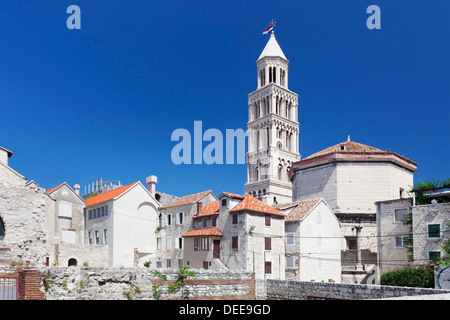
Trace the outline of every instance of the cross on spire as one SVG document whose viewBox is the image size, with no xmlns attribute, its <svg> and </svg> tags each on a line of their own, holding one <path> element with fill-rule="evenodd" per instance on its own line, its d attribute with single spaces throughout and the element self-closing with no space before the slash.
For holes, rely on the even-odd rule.
<svg viewBox="0 0 450 320">
<path fill-rule="evenodd" d="M 270 26 L 271 26 L 275 27 L 276 25 L 276 23 L 273 19 L 269 22 Z"/>
</svg>

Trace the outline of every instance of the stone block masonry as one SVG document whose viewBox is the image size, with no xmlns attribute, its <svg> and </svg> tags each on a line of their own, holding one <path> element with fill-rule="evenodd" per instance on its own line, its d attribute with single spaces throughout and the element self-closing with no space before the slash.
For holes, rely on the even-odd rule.
<svg viewBox="0 0 450 320">
<path fill-rule="evenodd" d="M 186 298 L 192 300 L 211 299 L 219 299 L 223 300 L 232 299 L 253 299 L 255 295 L 254 275 L 246 272 L 228 272 L 209 270 L 195 270 L 195 278 L 185 280 L 184 297 L 180 292 L 168 293 L 167 286 L 170 282 L 176 280 L 178 275 L 175 269 L 157 269 L 157 271 L 167 275 L 168 282 L 163 281 L 155 274 L 155 269 L 141 268 L 88 268 L 72 267 L 68 268 L 54 267 L 39 268 L 41 279 L 40 289 L 45 294 L 45 300 L 155 300 L 153 286 L 160 286 L 161 293 L 160 300 L 176 300 Z"/>
<path fill-rule="evenodd" d="M 450 290 L 444 290 L 421 288 L 414 288 L 404 287 L 357 284 L 344 284 L 317 282 L 289 281 L 277 280 L 256 280 L 265 282 L 265 284 L 258 284 L 257 287 L 265 287 L 264 298 L 258 292 L 257 297 L 272 300 L 302 300 L 326 298 L 331 299 L 360 300 L 365 300 L 408 297 L 427 295 L 441 295 L 449 296 Z"/>
</svg>

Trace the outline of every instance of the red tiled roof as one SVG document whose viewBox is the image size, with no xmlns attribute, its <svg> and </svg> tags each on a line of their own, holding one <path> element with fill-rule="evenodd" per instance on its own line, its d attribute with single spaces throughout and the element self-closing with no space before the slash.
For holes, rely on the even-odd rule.
<svg viewBox="0 0 450 320">
<path fill-rule="evenodd" d="M 49 194 L 58 188 L 66 182 L 64 182 L 62 183 L 61 184 L 46 191 L 47 194 Z"/>
<path fill-rule="evenodd" d="M 232 198 L 243 199 L 244 199 L 244 196 L 237 194 L 227 192 L 223 192 L 222 194 L 226 195 Z"/>
<path fill-rule="evenodd" d="M 220 232 L 215 228 L 210 228 L 208 229 L 192 230 L 181 236 L 184 237 L 190 237 L 209 236 L 222 236 L 222 233 Z"/>
<path fill-rule="evenodd" d="M 106 201 L 113 199 L 119 196 L 138 183 L 139 182 L 135 182 L 125 186 L 106 192 L 92 197 L 88 199 L 87 199 L 85 203 L 86 207 L 90 206 Z"/>
<path fill-rule="evenodd" d="M 195 218 L 213 215 L 219 213 L 219 200 L 211 202 L 202 209 L 202 213 L 199 215 L 194 215 L 193 218 Z"/>
<path fill-rule="evenodd" d="M 293 202 L 290 203 L 271 205 L 276 209 L 283 211 L 284 209 L 288 209 L 294 207 L 288 214 L 285 221 L 299 221 L 303 220 L 310 211 L 314 207 L 323 199 L 321 198 L 315 198 L 313 199 L 309 199 L 301 201 Z"/>
<path fill-rule="evenodd" d="M 161 207 L 162 209 L 167 208 L 184 205 L 191 204 L 193 204 L 200 200 L 208 194 L 213 192 L 210 190 L 206 191 L 205 191 L 194 194 L 188 195 L 180 198 L 176 201 L 168 205 Z"/>
<path fill-rule="evenodd" d="M 339 152 L 340 153 L 386 153 L 389 151 L 384 151 L 377 148 L 362 144 L 351 141 L 347 141 L 330 147 L 311 155 L 303 159 L 304 160 L 313 158 L 328 154 Z"/>
<path fill-rule="evenodd" d="M 253 211 L 272 214 L 281 216 L 285 216 L 287 215 L 283 213 L 270 206 L 247 194 L 248 195 L 245 195 L 243 200 L 233 208 L 229 211 L 232 212 L 240 211 L 244 210 Z"/>
</svg>

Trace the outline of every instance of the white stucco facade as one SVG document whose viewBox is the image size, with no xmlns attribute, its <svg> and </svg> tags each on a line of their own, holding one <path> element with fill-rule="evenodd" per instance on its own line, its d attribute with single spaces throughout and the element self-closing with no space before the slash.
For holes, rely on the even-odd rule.
<svg viewBox="0 0 450 320">
<path fill-rule="evenodd" d="M 109 257 L 108 266 L 127 267 L 143 266 L 144 262 L 154 259 L 156 248 L 156 239 L 155 235 L 158 219 L 158 208 L 160 205 L 143 185 L 139 181 L 129 189 L 114 198 L 93 205 L 87 206 L 85 211 L 86 219 L 86 243 L 93 245 L 101 245 L 106 244 L 109 248 Z"/>
</svg>

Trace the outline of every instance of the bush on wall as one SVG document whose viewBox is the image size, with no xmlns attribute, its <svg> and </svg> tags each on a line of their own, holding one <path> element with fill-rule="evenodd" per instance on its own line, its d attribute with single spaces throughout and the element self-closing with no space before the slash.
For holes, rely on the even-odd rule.
<svg viewBox="0 0 450 320">
<path fill-rule="evenodd" d="M 381 285 L 394 286 L 419 287 L 417 288 L 434 288 L 434 272 L 432 267 L 427 266 L 423 267 L 409 267 L 402 269 L 397 270 L 389 271 L 381 275 Z"/>
</svg>

